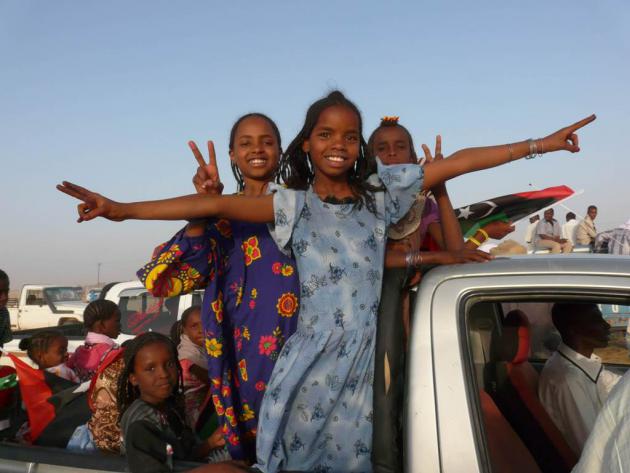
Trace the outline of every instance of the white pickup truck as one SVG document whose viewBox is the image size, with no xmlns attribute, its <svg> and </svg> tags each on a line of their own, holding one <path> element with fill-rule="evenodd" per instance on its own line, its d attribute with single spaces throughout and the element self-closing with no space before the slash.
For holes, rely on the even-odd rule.
<svg viewBox="0 0 630 473">
<path fill-rule="evenodd" d="M 8 307 L 10 316 L 12 330 L 23 330 L 37 328 L 57 326 L 82 322 L 84 309 L 87 305 L 82 299 L 83 288 L 77 287 L 27 284 L 23 286 L 19 297 L 13 305 Z"/>
<path fill-rule="evenodd" d="M 550 320 L 550 307 L 555 302 L 578 301 L 626 307 L 630 305 L 630 258 L 601 255 L 547 255 L 512 258 L 499 258 L 489 263 L 446 266 L 429 271 L 418 288 L 408 355 L 403 422 L 403 444 L 404 470 L 409 473 L 544 472 L 569 472 L 576 457 L 566 450 L 566 441 L 542 426 L 544 412 L 535 409 L 537 374 L 553 349 L 554 330 Z M 79 473 L 87 471 L 125 471 L 126 465 L 122 458 L 93 454 L 85 455 L 49 448 L 28 447 L 0 442 L 0 472 L 38 472 Z M 193 293 L 185 303 L 178 299 L 176 311 L 166 308 L 140 288 L 138 283 L 125 283 L 116 296 L 128 329 L 140 323 L 157 323 L 154 307 L 160 306 L 160 316 L 173 317 L 200 296 Z M 625 331 L 620 329 L 612 334 L 610 347 L 597 351 L 608 368 L 624 372 L 630 360 L 624 340 Z M 529 337 L 515 336 L 507 314 L 517 308 L 526 315 Z M 529 386 L 510 387 L 508 375 L 520 368 L 530 368 Z M 520 342 L 530 339 L 529 355 L 516 361 L 513 352 L 522 353 Z M 505 392 L 511 393 L 508 400 L 518 400 L 515 404 L 506 404 Z"/>
</svg>

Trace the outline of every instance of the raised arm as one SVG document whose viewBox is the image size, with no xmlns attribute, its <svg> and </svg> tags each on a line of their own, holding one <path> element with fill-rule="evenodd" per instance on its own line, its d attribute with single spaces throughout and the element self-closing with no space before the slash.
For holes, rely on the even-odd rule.
<svg viewBox="0 0 630 473">
<path fill-rule="evenodd" d="M 78 222 L 88 221 L 100 216 L 114 221 L 133 220 L 190 220 L 212 216 L 258 223 L 273 222 L 274 218 L 272 195 L 258 197 L 236 196 L 225 196 L 191 195 L 168 199 L 152 201 L 125 203 L 117 202 L 77 185 L 64 181 L 61 185 L 57 185 L 57 189 L 81 201 L 77 208 L 79 215 Z"/>
<path fill-rule="evenodd" d="M 439 209 L 440 219 L 440 228 L 435 236 L 430 225 L 429 230 L 434 238 L 441 247 L 447 250 L 459 250 L 463 248 L 464 244 L 460 225 L 453 209 L 446 187 L 445 182 L 441 182 L 431 189 Z M 424 143 L 422 146 L 426 160 L 426 164 L 443 160 L 441 148 L 441 135 L 436 136 L 435 157 L 431 156 L 430 149 Z"/>
<path fill-rule="evenodd" d="M 545 137 L 534 140 L 528 140 L 516 143 L 485 147 L 469 148 L 458 151 L 447 159 L 426 164 L 424 171 L 424 188 L 429 189 L 440 183 L 460 175 L 497 166 L 534 154 L 542 154 L 561 150 L 565 150 L 574 153 L 580 151 L 578 135 L 574 132 L 595 120 L 596 116 L 592 115 L 588 117 Z"/>
</svg>

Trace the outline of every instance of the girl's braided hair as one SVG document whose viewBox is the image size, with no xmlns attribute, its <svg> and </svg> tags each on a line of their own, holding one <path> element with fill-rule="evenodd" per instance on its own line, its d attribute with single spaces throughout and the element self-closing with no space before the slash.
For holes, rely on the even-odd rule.
<svg viewBox="0 0 630 473">
<path fill-rule="evenodd" d="M 177 368 L 177 383 L 173 392 L 167 401 L 175 405 L 178 410 L 183 410 L 183 376 L 181 367 L 178 360 L 176 347 L 173 343 L 170 338 L 157 332 L 146 332 L 138 336 L 125 346 L 124 359 L 124 369 L 119 377 L 117 389 L 117 402 L 119 410 L 119 420 L 121 419 L 125 411 L 136 399 L 140 397 L 140 392 L 137 386 L 133 386 L 129 379 L 130 374 L 134 372 L 135 359 L 137 354 L 141 349 L 153 344 L 164 344 L 170 351 Z"/>
<path fill-rule="evenodd" d="M 244 115 L 237 119 L 237 120 L 232 127 L 229 138 L 229 150 L 233 152 L 237 129 L 244 120 L 254 117 L 260 118 L 267 121 L 271 127 L 276 138 L 280 155 L 282 155 L 282 148 L 280 132 L 275 122 L 265 114 L 255 112 Z M 239 193 L 244 190 L 244 180 L 241 172 L 235 162 L 231 160 L 231 167 L 234 177 L 237 182 L 237 189 Z M 279 174 L 276 170 L 274 177 L 274 182 L 279 183 Z"/>
<path fill-rule="evenodd" d="M 368 140 L 367 145 L 370 155 L 370 160 L 374 160 L 377 154 L 375 148 L 374 149 L 376 135 L 382 128 L 389 128 L 398 127 L 404 131 L 407 137 L 409 142 L 410 156 L 414 163 L 417 161 L 417 156 L 414 145 L 412 136 L 406 127 L 400 124 L 398 116 L 383 116 L 379 125 L 371 134 Z"/>
<path fill-rule="evenodd" d="M 323 111 L 332 106 L 343 106 L 349 108 L 357 115 L 359 123 L 360 143 L 359 156 L 353 168 L 348 174 L 348 182 L 354 195 L 357 199 L 355 206 L 359 209 L 365 204 L 369 212 L 376 213 L 376 207 L 372 192 L 383 191 L 382 187 L 374 186 L 367 182 L 368 176 L 376 171 L 375 162 L 368 159 L 368 147 L 362 136 L 363 127 L 361 114 L 357 106 L 349 100 L 340 92 L 336 90 L 331 92 L 325 97 L 315 102 L 308 108 L 303 127 L 288 147 L 281 160 L 280 171 L 281 177 L 288 187 L 294 189 L 305 190 L 312 184 L 314 177 L 314 171 L 312 163 L 307 153 L 303 151 L 302 146 L 305 141 L 309 139 Z"/>
<path fill-rule="evenodd" d="M 43 330 L 37 332 L 30 337 L 22 339 L 19 343 L 19 349 L 27 352 L 27 354 L 32 361 L 39 365 L 39 361 L 42 354 L 46 353 L 54 341 L 60 338 L 65 338 L 61 332 L 56 330 Z"/>
<path fill-rule="evenodd" d="M 183 313 L 180 319 L 174 323 L 171 327 L 170 332 L 170 337 L 176 347 L 179 346 L 183 332 L 183 329 L 187 322 L 189 317 L 196 312 L 201 310 L 201 306 L 195 305 L 186 309 Z"/>
<path fill-rule="evenodd" d="M 104 321 L 110 319 L 119 309 L 117 304 L 109 300 L 101 299 L 90 302 L 84 311 L 83 318 L 84 327 L 89 331 L 92 330 L 95 324 L 100 321 Z"/>
</svg>

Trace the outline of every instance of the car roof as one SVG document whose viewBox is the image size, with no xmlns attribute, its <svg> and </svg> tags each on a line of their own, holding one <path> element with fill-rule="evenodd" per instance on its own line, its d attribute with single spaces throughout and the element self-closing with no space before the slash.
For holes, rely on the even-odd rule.
<svg viewBox="0 0 630 473">
<path fill-rule="evenodd" d="M 557 255 L 534 255 L 507 257 L 499 257 L 487 263 L 481 263 L 450 265 L 440 266 L 429 271 L 422 283 L 437 283 L 446 279 L 485 276 L 496 276 L 511 274 L 533 275 L 538 274 L 588 274 L 604 276 L 630 276 L 630 257 L 626 256 L 595 254 L 561 254 Z"/>
</svg>

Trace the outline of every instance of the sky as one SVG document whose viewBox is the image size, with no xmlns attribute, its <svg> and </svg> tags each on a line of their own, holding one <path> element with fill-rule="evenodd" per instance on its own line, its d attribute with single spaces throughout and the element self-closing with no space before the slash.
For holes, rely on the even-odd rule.
<svg viewBox="0 0 630 473">
<path fill-rule="evenodd" d="M 301 127 L 308 105 L 337 87 L 362 109 L 366 138 L 383 115 L 399 115 L 418 143 L 432 144 L 440 132 L 445 156 L 465 147 L 499 144 L 544 136 L 594 112 L 599 118 L 580 133 L 581 153 L 559 152 L 456 178 L 447 184 L 454 207 L 501 195 L 563 184 L 583 193 L 565 203 L 580 216 L 591 203 L 599 206 L 598 229 L 612 228 L 630 219 L 627 146 L 630 111 L 630 4 L 623 1 L 489 1 L 475 2 L 269 1 L 265 2 L 153 1 L 56 1 L 0 0 L 0 267 L 10 274 L 14 289 L 25 283 L 96 284 L 98 262 L 101 282 L 129 280 L 149 258 L 153 247 L 166 240 L 184 224 L 176 222 L 95 222 L 76 224 L 76 202 L 54 189 L 58 182 L 67 179 L 121 201 L 155 199 L 193 193 L 191 179 L 197 166 L 186 144 L 191 138 L 204 148 L 207 139 L 214 139 L 226 192 L 235 190 L 227 159 L 228 135 L 233 122 L 244 113 L 260 110 L 276 120 L 287 145 Z M 520 225 L 514 237 L 520 240 L 524 228 Z M 564 221 L 565 208 L 555 212 Z"/>
</svg>

